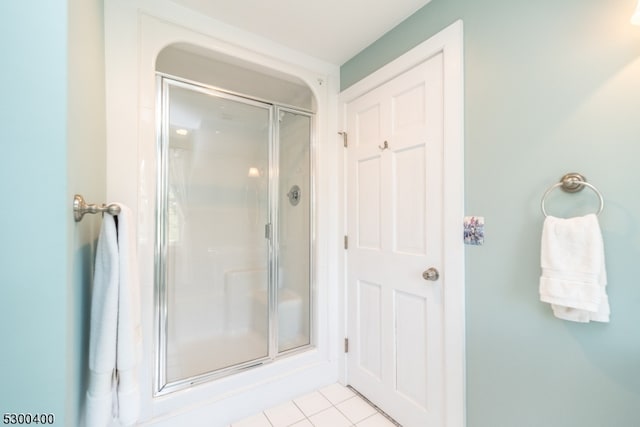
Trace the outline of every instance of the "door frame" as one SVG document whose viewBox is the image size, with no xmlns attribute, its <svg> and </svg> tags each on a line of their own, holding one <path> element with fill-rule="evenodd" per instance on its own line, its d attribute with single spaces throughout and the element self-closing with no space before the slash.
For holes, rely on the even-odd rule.
<svg viewBox="0 0 640 427">
<path fill-rule="evenodd" d="M 444 419 L 446 427 L 462 427 L 466 425 L 465 384 L 465 268 L 462 226 L 464 213 L 464 80 L 463 57 L 463 22 L 459 20 L 340 93 L 339 98 L 339 127 L 345 130 L 347 106 L 352 101 L 387 82 L 437 54 L 443 53 L 444 89 L 444 124 L 443 181 L 444 198 L 443 239 L 443 261 L 442 270 L 446 276 L 446 285 L 443 290 L 444 342 L 444 369 L 445 397 Z M 344 337 L 347 337 L 348 301 L 346 271 L 348 250 L 345 250 L 341 265 L 340 323 L 343 328 Z M 347 235 L 347 200 L 348 192 L 346 175 L 347 159 L 346 150 L 340 153 L 343 168 L 341 176 L 342 192 L 340 211 L 343 217 L 343 234 Z M 348 385 L 346 353 L 340 362 L 340 380 Z"/>
</svg>

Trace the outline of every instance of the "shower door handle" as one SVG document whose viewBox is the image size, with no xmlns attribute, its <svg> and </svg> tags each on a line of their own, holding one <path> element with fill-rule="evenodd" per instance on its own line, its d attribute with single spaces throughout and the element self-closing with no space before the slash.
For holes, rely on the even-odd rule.
<svg viewBox="0 0 640 427">
<path fill-rule="evenodd" d="M 265 239 L 266 239 L 270 240 L 271 238 L 272 230 L 271 223 L 267 223 L 266 225 L 265 223 Z"/>
</svg>

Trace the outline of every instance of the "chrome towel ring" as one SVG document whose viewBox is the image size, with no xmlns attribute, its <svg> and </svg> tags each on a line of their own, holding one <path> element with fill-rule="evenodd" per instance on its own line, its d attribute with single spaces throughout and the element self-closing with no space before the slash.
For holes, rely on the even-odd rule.
<svg viewBox="0 0 640 427">
<path fill-rule="evenodd" d="M 559 182 L 553 185 L 546 190 L 542 197 L 541 204 L 541 210 L 546 218 L 548 215 L 545 209 L 545 201 L 548 195 L 556 188 L 560 187 L 565 191 L 571 193 L 581 191 L 585 186 L 591 189 L 597 196 L 599 200 L 599 208 L 595 215 L 599 215 L 602 211 L 604 207 L 604 200 L 602 195 L 595 186 L 587 182 L 585 177 L 578 173 L 566 173 Z"/>
</svg>

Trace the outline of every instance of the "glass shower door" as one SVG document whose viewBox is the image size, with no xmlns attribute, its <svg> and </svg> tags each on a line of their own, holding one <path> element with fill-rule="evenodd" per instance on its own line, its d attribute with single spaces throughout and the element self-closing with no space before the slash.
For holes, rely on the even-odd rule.
<svg viewBox="0 0 640 427">
<path fill-rule="evenodd" d="M 278 241 L 278 282 L 277 295 L 278 317 L 278 352 L 284 352 L 311 344 L 311 246 L 311 211 L 312 207 L 311 180 L 311 119 L 310 115 L 295 111 L 278 108 L 278 160 L 279 166 Z"/>
<path fill-rule="evenodd" d="M 272 110 L 270 105 L 163 78 L 164 127 L 160 153 L 161 159 L 158 230 L 160 252 L 158 267 L 160 307 L 166 311 L 160 321 L 160 348 L 164 347 L 164 372 L 159 372 L 161 384 L 173 383 L 229 368 L 250 365 L 269 357 L 270 330 L 269 313 L 270 242 L 265 235 L 265 227 L 270 221 L 269 196 L 269 174 Z"/>
</svg>

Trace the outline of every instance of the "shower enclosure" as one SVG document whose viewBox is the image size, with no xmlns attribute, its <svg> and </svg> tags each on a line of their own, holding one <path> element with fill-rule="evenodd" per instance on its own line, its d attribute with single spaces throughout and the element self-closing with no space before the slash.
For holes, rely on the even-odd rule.
<svg viewBox="0 0 640 427">
<path fill-rule="evenodd" d="M 156 394 L 162 394 L 268 362 L 288 354 L 309 348 L 312 344 L 312 205 L 313 197 L 311 140 L 313 115 L 310 111 L 220 90 L 207 85 L 158 74 L 159 108 L 158 180 L 156 238 L 156 285 L 157 351 Z"/>
</svg>

